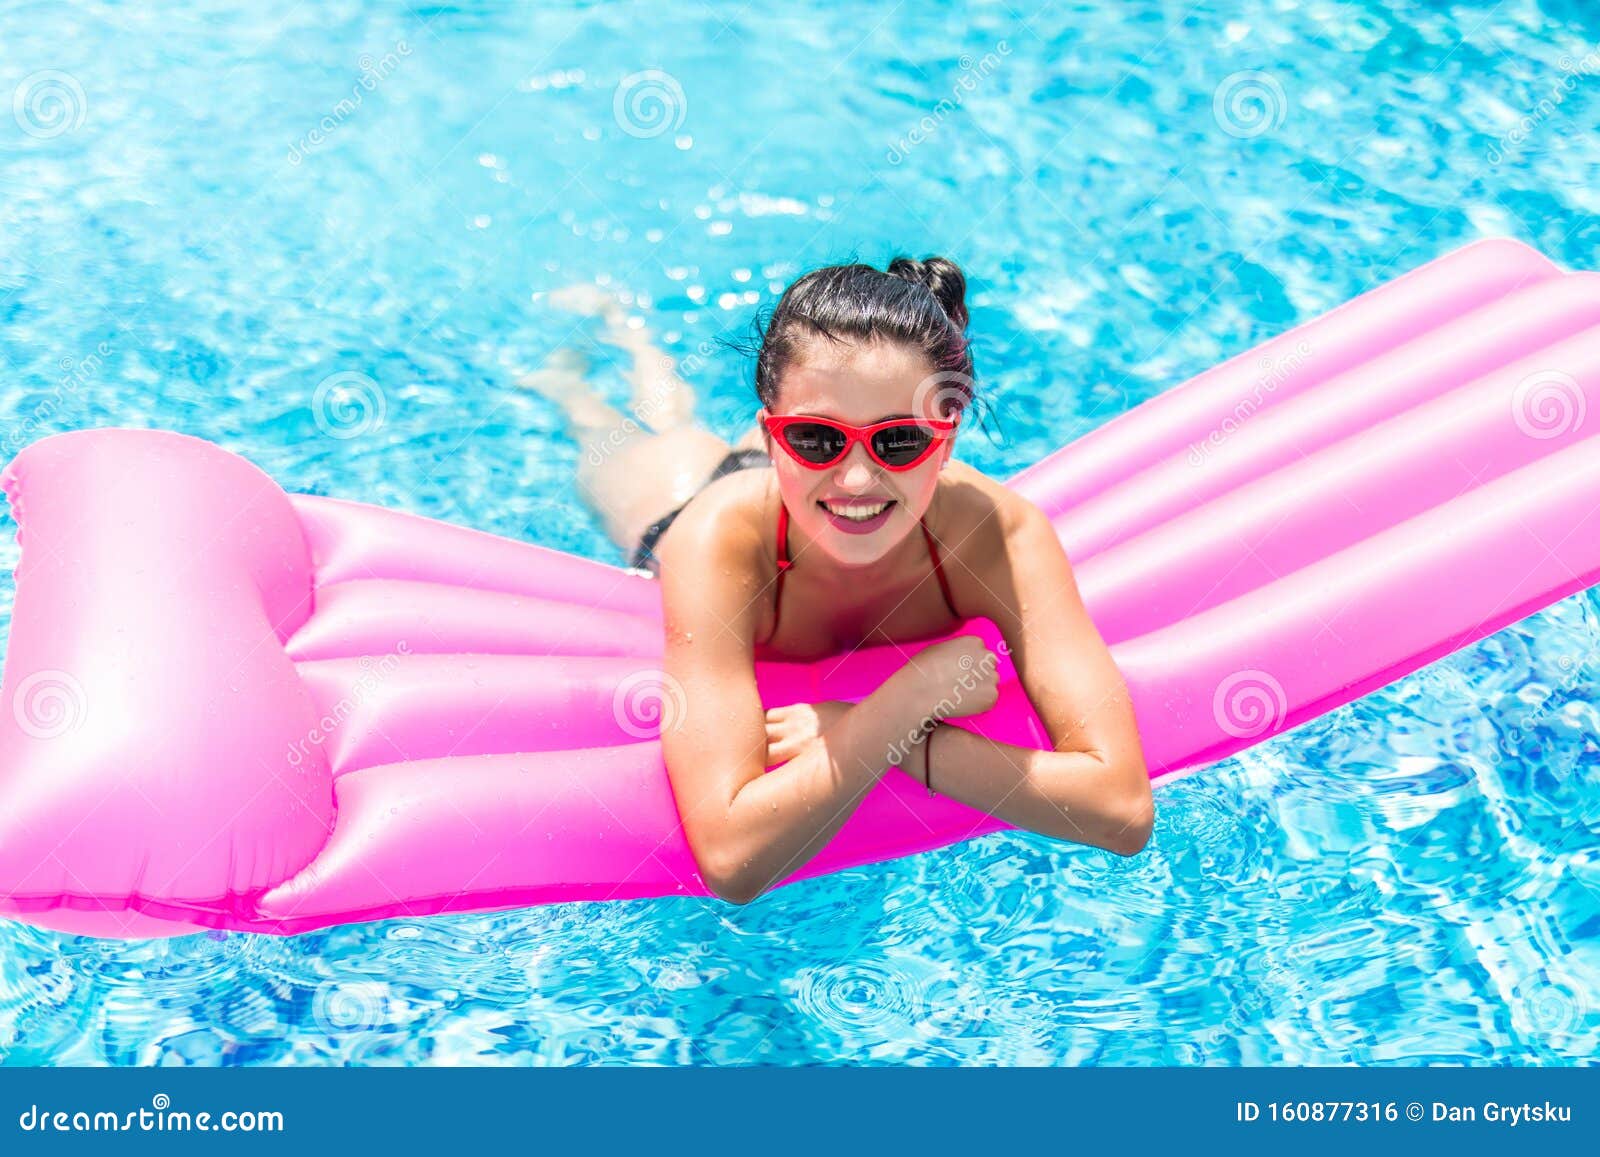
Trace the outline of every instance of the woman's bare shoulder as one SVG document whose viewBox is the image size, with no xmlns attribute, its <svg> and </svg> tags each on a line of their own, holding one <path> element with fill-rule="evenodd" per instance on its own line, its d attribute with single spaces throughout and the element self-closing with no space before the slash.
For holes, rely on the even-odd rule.
<svg viewBox="0 0 1600 1157">
<path fill-rule="evenodd" d="M 952 460 L 946 466 L 942 483 L 947 495 L 942 516 L 948 524 L 940 536 L 953 544 L 962 556 L 974 561 L 994 558 L 1014 533 L 1038 512 L 1032 503 L 1014 490 L 964 462 Z"/>
<path fill-rule="evenodd" d="M 772 577 L 764 572 L 776 566 L 765 561 L 772 551 L 766 544 L 767 512 L 773 500 L 771 472 L 743 469 L 706 485 L 685 505 L 658 544 L 657 552 L 663 571 L 674 565 L 680 574 L 704 576 L 706 581 L 726 582 L 730 579 L 744 579 L 739 585 L 757 589 Z"/>
<path fill-rule="evenodd" d="M 955 587 L 957 605 L 970 616 L 989 618 L 998 623 L 1012 621 L 1020 612 L 1018 571 L 1034 564 L 1022 561 L 1039 559 L 1041 551 L 1053 550 L 1054 530 L 1045 514 L 1023 495 L 970 466 L 951 461 L 940 484 L 948 492 L 932 530 L 941 543 L 948 573 Z M 1064 556 L 1054 561 L 1067 567 Z"/>
</svg>

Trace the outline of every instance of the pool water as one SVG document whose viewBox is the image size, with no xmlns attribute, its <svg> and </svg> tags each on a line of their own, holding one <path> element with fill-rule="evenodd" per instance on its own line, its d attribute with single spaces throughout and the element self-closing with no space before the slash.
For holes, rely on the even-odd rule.
<svg viewBox="0 0 1600 1157">
<path fill-rule="evenodd" d="M 593 346 L 594 325 L 552 309 L 544 294 L 578 281 L 619 293 L 680 360 L 712 430 L 736 439 L 755 411 L 749 362 L 725 348 L 792 277 L 820 263 L 944 252 L 967 268 L 990 431 L 963 439 L 958 454 L 999 478 L 1223 359 L 1475 237 L 1514 235 L 1572 268 L 1600 265 L 1600 11 L 1580 0 L 1452 4 L 1261 0 L 1208 4 L 822 4 L 807 12 L 714 6 L 304 4 L 243 12 L 206 1 L 152 10 L 4 1 L 0 99 L 0 420 L 6 454 L 49 432 L 108 424 L 180 428 L 246 454 L 291 489 L 363 499 L 624 564 L 572 487 L 579 452 L 547 404 L 510 383 L 564 342 Z M 1153 843 L 1132 860 L 1014 832 L 786 888 L 744 909 L 680 898 L 393 921 L 284 938 L 209 933 L 160 942 L 93 941 L 0 922 L 0 1056 L 6 1064 L 776 1063 L 1259 1064 L 1588 1062 L 1600 1052 L 1600 594 L 1574 597 L 1327 717 L 1160 790 Z M 614 354 L 595 346 L 597 381 L 618 404 L 628 397 Z M 0 547 L 7 617 L 17 550 L 8 524 Z"/>
</svg>

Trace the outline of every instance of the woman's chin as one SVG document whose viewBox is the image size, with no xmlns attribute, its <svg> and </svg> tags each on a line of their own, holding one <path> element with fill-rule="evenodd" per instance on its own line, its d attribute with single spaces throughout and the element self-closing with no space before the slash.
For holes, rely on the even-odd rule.
<svg viewBox="0 0 1600 1157">
<path fill-rule="evenodd" d="M 830 525 L 819 528 L 812 542 L 822 548 L 833 564 L 842 569 L 858 571 L 868 569 L 884 560 L 904 538 L 904 533 L 898 526 L 898 519 L 892 518 L 879 529 L 866 534 L 851 534 L 836 530 Z"/>
</svg>

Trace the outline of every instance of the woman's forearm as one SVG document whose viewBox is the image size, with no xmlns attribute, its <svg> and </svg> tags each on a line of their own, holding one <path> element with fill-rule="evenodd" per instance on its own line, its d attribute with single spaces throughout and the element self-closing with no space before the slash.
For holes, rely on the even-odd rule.
<svg viewBox="0 0 1600 1157">
<path fill-rule="evenodd" d="M 797 756 L 744 785 L 730 803 L 729 820 L 735 863 L 722 883 L 725 898 L 741 902 L 755 897 L 799 869 L 827 844 L 889 767 L 904 757 L 909 766 L 920 767 L 920 755 L 908 749 L 906 721 L 914 717 L 918 708 L 903 683 L 892 678 L 839 717 L 825 735 L 812 740 Z"/>
<path fill-rule="evenodd" d="M 955 726 L 941 726 L 927 749 L 931 767 L 931 784 L 935 792 L 946 795 L 1019 828 L 1131 856 L 1142 849 L 1148 839 L 1153 818 L 1153 802 L 1146 768 L 1108 763 L 1092 753 L 1032 749 L 996 742 Z"/>
</svg>

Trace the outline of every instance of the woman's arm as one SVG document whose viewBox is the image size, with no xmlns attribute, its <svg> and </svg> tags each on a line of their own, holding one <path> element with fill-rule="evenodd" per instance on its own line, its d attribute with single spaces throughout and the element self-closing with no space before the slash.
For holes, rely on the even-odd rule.
<svg viewBox="0 0 1600 1157">
<path fill-rule="evenodd" d="M 1068 559 L 1048 518 L 1023 498 L 1007 493 L 989 528 L 1001 541 L 969 553 L 985 562 L 964 576 L 962 598 L 1001 629 L 1023 688 L 1053 742 L 1054 750 L 1042 751 L 995 742 L 955 728 L 942 728 L 928 747 L 933 789 L 1024 829 L 1133 856 L 1147 844 L 1155 808 L 1128 688 L 1081 599 Z"/>
<path fill-rule="evenodd" d="M 763 774 L 759 772 L 739 787 L 726 813 L 724 849 L 733 853 L 715 889 L 723 898 L 740 904 L 754 898 L 797 871 L 824 847 L 889 768 L 888 753 L 898 741 L 904 750 L 907 725 L 893 722 L 914 717 L 912 692 L 899 672 L 862 701 L 842 713 L 827 732 L 784 763 Z"/>
<path fill-rule="evenodd" d="M 740 544 L 707 495 L 685 509 L 660 547 L 665 634 L 664 669 L 682 695 L 683 711 L 662 725 L 663 753 L 685 833 L 707 886 L 729 902 L 746 903 L 808 862 L 842 826 L 889 766 L 888 753 L 915 723 L 928 700 L 922 675 L 913 665 L 902 669 L 856 706 L 842 713 L 825 734 L 779 767 L 764 772 L 767 747 L 766 718 L 753 674 L 753 644 L 765 592 L 748 572 L 749 543 Z"/>
<path fill-rule="evenodd" d="M 1153 804 L 1146 777 L 1143 794 L 1132 789 L 1133 769 L 1110 763 L 1097 753 L 1074 751 L 1044 751 L 996 742 L 955 726 L 942 727 L 927 750 L 933 790 L 1017 827 L 1062 840 L 1089 845 L 1130 857 L 1146 846 L 1153 822 Z"/>
</svg>

